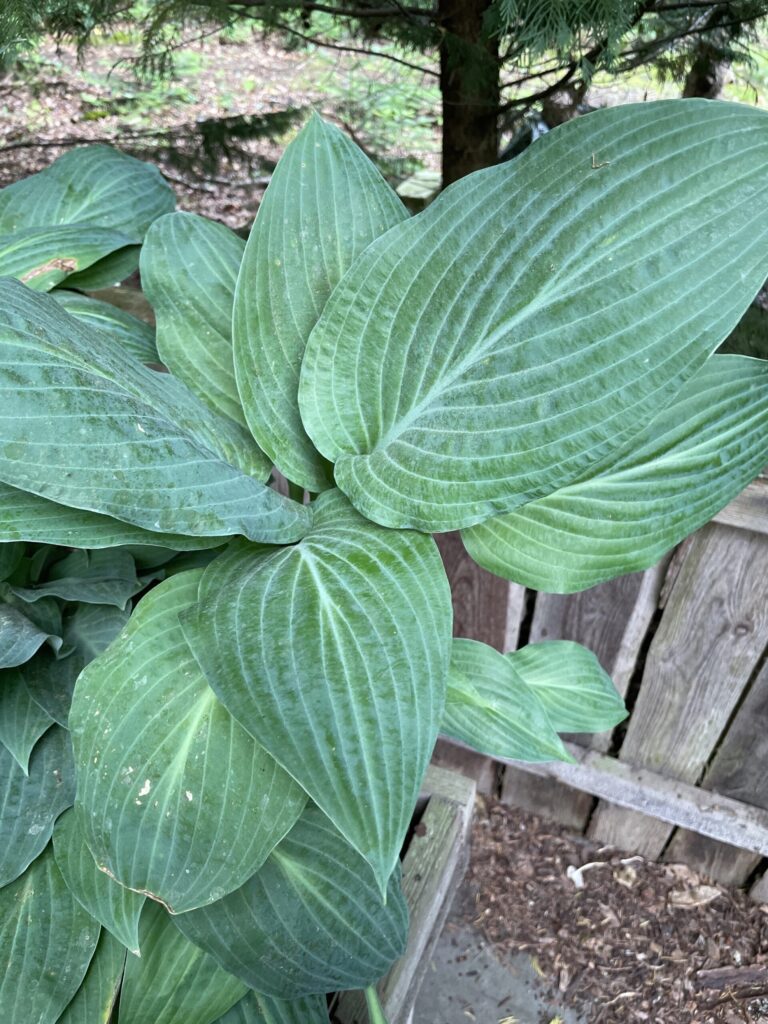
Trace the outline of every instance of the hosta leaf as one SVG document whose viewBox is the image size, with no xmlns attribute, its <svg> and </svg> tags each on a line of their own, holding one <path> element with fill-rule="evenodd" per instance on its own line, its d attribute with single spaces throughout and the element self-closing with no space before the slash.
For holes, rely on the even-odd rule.
<svg viewBox="0 0 768 1024">
<path fill-rule="evenodd" d="M 111 253 L 84 270 L 71 275 L 67 280 L 66 284 L 68 288 L 86 291 L 95 291 L 115 286 L 124 281 L 139 268 L 141 245 L 130 245 Z"/>
<path fill-rule="evenodd" d="M 31 752 L 37 741 L 52 724 L 54 720 L 34 699 L 25 683 L 24 665 L 20 668 L 9 669 L 0 673 L 0 741 L 13 756 L 26 774 Z"/>
<path fill-rule="evenodd" d="M 143 598 L 119 638 L 80 675 L 69 715 L 78 772 L 78 800 L 85 837 L 100 867 L 124 885 L 151 895 L 178 913 L 217 899 L 241 885 L 262 863 L 272 848 L 292 826 L 307 801 L 303 791 L 228 713 L 212 692 L 184 640 L 177 616 L 195 603 L 202 569 L 171 577 Z"/>
<path fill-rule="evenodd" d="M 241 238 L 225 226 L 193 214 L 179 212 L 160 218 L 149 230 L 141 255 L 142 286 L 155 311 L 157 322 L 157 345 L 162 362 L 197 395 L 215 410 L 241 423 L 245 423 L 235 381 L 232 350 L 232 319 L 235 285 L 245 245 Z"/>
<path fill-rule="evenodd" d="M 263 868 L 240 889 L 208 907 L 174 918 L 175 925 L 223 966 L 258 991 L 280 999 L 291 999 L 340 989 L 362 988 L 380 978 L 404 949 L 407 933 L 407 908 L 400 888 L 399 869 L 390 877 L 385 905 L 364 861 L 315 806 L 309 806 L 291 832 L 271 854 Z"/>
<path fill-rule="evenodd" d="M 744 106 L 686 100 L 611 107 L 574 120 L 544 136 L 515 161 L 469 175 L 446 190 L 423 214 L 391 230 L 366 250 L 333 293 L 309 341 L 302 369 L 300 403 L 304 425 L 320 452 L 335 463 L 335 482 L 363 514 L 385 525 L 437 531 L 471 526 L 574 482 L 627 441 L 627 434 L 642 429 L 674 396 L 735 325 L 768 273 L 768 113 Z"/>
<path fill-rule="evenodd" d="M 74 292 L 63 289 L 56 289 L 51 296 L 70 314 L 95 328 L 106 332 L 119 341 L 125 351 L 143 363 L 160 363 L 155 343 L 155 330 L 150 325 L 112 304 Z"/>
<path fill-rule="evenodd" d="M 61 641 L 36 624 L 31 617 L 23 613 L 7 601 L 0 598 L 0 670 L 20 665 L 29 660 L 47 639 L 51 639 L 55 646 L 59 646 Z"/>
<path fill-rule="evenodd" d="M 220 538 L 204 538 L 150 531 L 94 512 L 69 507 L 0 482 L 0 541 L 20 539 L 57 545 L 90 548 L 111 548 L 124 544 L 171 546 L 178 550 L 206 548 L 222 543 Z"/>
<path fill-rule="evenodd" d="M 139 921 L 146 896 L 123 887 L 99 869 L 86 843 L 74 809 L 70 809 L 59 818 L 54 828 L 53 843 L 56 863 L 72 894 L 87 911 L 125 947 L 139 956 Z"/>
<path fill-rule="evenodd" d="M 128 955 L 119 1005 L 119 1024 L 210 1024 L 241 999 L 247 990 L 244 984 L 218 966 L 214 960 L 183 936 L 160 905 L 147 900 L 140 923 L 141 958 Z"/>
<path fill-rule="evenodd" d="M 706 522 L 753 479 L 768 460 L 768 362 L 740 356 L 712 356 L 667 407 L 613 459 L 579 481 L 510 513 L 466 530 L 462 535 L 470 556 L 490 571 L 539 590 L 568 593 L 589 587 L 615 576 L 652 566 L 668 550 Z"/>
<path fill-rule="evenodd" d="M 27 689 L 37 703 L 59 724 L 67 726 L 70 705 L 76 679 L 84 667 L 110 644 L 128 620 L 129 612 L 111 606 L 78 604 L 64 619 L 63 626 L 64 644 L 69 652 L 65 657 L 56 657 L 44 649 L 21 668 Z"/>
<path fill-rule="evenodd" d="M 442 732 L 488 755 L 532 762 L 572 759 L 564 747 L 535 691 L 527 685 L 516 671 L 511 660 L 485 644 L 467 639 L 455 639 L 453 643 L 445 712 L 441 728 Z"/>
<path fill-rule="evenodd" d="M 56 1024 L 109 1024 L 112 1011 L 116 1001 L 123 973 L 126 955 L 125 948 L 107 932 L 102 929 L 93 957 L 82 982 L 74 997 Z"/>
<path fill-rule="evenodd" d="M 395 865 L 442 716 L 452 620 L 449 586 L 433 539 L 419 534 L 387 531 L 361 518 L 338 491 L 325 492 L 315 503 L 314 529 L 299 545 L 275 551 L 238 541 L 206 570 L 200 589 L 200 604 L 182 619 L 187 638 L 213 689 L 240 723 L 285 767 L 370 863 L 383 889 Z"/>
<path fill-rule="evenodd" d="M 123 232 L 139 241 L 153 220 L 174 208 L 175 198 L 157 168 L 106 146 L 95 145 L 75 149 L 62 156 L 42 171 L 0 190 L 0 234 L 9 234 L 25 228 L 46 225 L 64 225 L 81 221 Z"/>
<path fill-rule="evenodd" d="M 21 543 L 4 543 L 0 545 L 0 582 L 8 579 L 15 571 L 24 556 L 25 548 L 25 544 Z"/>
<path fill-rule="evenodd" d="M 99 925 L 71 896 L 55 864 L 50 847 L 13 883 L 0 890 L 0 1020 L 14 1024 L 50 1024 L 56 1020 L 78 990 L 95 950 L 99 935 Z"/>
<path fill-rule="evenodd" d="M 598 732 L 610 729 L 628 716 L 625 705 L 608 674 L 603 670 L 594 654 L 580 644 L 568 641 L 552 641 L 528 645 L 505 656 L 520 678 L 535 694 L 545 709 L 552 727 L 558 732 Z"/>
<path fill-rule="evenodd" d="M 320 994 L 289 1000 L 276 999 L 256 992 L 250 992 L 215 1023 L 217 1024 L 328 1024 L 329 1020 L 326 1000 L 325 996 Z"/>
<path fill-rule="evenodd" d="M 272 543 L 288 542 L 301 536 L 309 522 L 310 510 L 277 494 L 251 475 L 267 477 L 267 462 L 241 427 L 213 413 L 175 379 L 142 366 L 103 333 L 96 335 L 62 310 L 55 301 L 7 279 L 0 283 L 0 480 L 59 502 L 105 513 L 150 530 L 210 536 L 238 533 Z"/>
<path fill-rule="evenodd" d="M 125 609 L 131 597 L 143 588 L 137 576 L 134 561 L 126 551 L 112 550 L 75 550 L 52 566 L 46 579 L 33 587 L 24 588 L 14 587 L 14 593 L 25 601 L 33 602 L 47 596 L 53 596 L 71 602 L 80 602 L 97 605 L 111 605 L 119 609 Z"/>
<path fill-rule="evenodd" d="M 36 745 L 31 756 L 28 777 L 6 749 L 0 746 L 0 887 L 18 877 L 46 846 L 51 836 L 56 818 L 62 811 L 71 806 L 74 798 L 75 784 L 70 738 L 66 730 L 54 725 L 47 731 Z M 0 1020 L 9 1019 L 0 1015 Z"/>
<path fill-rule="evenodd" d="M 0 276 L 14 276 L 35 291 L 48 291 L 78 270 L 86 268 L 112 251 L 125 247 L 131 240 L 116 231 L 87 224 L 76 225 L 28 228 L 10 235 L 0 236 Z"/>
<path fill-rule="evenodd" d="M 409 215 L 404 206 L 367 157 L 338 129 L 314 115 L 283 154 L 263 199 L 250 234 L 237 287 L 233 324 L 237 381 L 248 424 L 259 443 L 289 479 L 314 492 L 329 487 L 329 471 L 313 447 L 302 426 L 297 403 L 299 372 L 307 339 L 335 285 L 370 242 Z"/>
</svg>

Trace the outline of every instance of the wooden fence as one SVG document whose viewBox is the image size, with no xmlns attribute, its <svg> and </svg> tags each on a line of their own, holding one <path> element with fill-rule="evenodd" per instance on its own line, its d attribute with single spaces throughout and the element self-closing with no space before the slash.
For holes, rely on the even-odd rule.
<svg viewBox="0 0 768 1024">
<path fill-rule="evenodd" d="M 479 789 L 560 822 L 599 841 L 654 859 L 683 861 L 724 884 L 749 885 L 756 899 L 768 902 L 768 638 L 768 478 L 764 475 L 748 487 L 732 504 L 656 566 L 570 596 L 536 594 L 493 577 L 471 564 L 457 536 L 443 535 L 440 546 L 454 587 L 456 631 L 509 651 L 522 643 L 561 638 L 579 641 L 594 651 L 626 699 L 632 715 L 611 734 L 571 737 L 577 765 L 503 765 L 440 742 L 435 756 L 438 763 L 459 767 L 476 778 Z"/>
</svg>

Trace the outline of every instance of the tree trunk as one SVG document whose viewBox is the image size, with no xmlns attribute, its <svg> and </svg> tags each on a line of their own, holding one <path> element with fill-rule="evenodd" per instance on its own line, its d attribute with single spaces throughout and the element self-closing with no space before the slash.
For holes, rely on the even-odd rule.
<svg viewBox="0 0 768 1024">
<path fill-rule="evenodd" d="M 442 174 L 444 187 L 467 174 L 497 162 L 499 145 L 498 110 L 500 99 L 498 51 L 498 36 L 492 35 L 488 22 L 489 0 L 439 0 L 439 24 L 444 34 L 440 50 L 441 93 L 443 123 L 442 146 Z"/>
<path fill-rule="evenodd" d="M 683 97 L 700 97 L 717 100 L 721 94 L 728 68 L 728 61 L 724 59 L 723 46 L 719 45 L 721 33 L 716 31 L 710 39 L 701 38 L 696 46 L 694 60 L 684 82 Z"/>
</svg>

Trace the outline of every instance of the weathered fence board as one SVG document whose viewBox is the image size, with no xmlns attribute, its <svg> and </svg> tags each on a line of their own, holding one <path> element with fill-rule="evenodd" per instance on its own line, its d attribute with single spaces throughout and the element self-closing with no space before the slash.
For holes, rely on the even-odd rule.
<svg viewBox="0 0 768 1024">
<path fill-rule="evenodd" d="M 538 594 L 530 634 L 530 642 L 558 639 L 573 640 L 583 644 L 596 654 L 601 664 L 612 677 L 622 695 L 626 695 L 638 655 L 658 602 L 666 560 L 654 568 L 615 579 L 574 595 Z M 556 820 L 580 832 L 585 828 L 594 802 L 590 795 L 553 781 L 537 777 L 518 768 L 507 767 L 502 782 L 502 797 L 504 801 Z M 577 741 L 603 752 L 611 747 L 611 732 L 588 737 L 576 737 Z"/>
<path fill-rule="evenodd" d="M 712 761 L 702 782 L 704 788 L 764 809 L 768 809 L 768 664 L 764 664 L 737 712 Z M 703 840 L 696 833 L 680 830 L 673 836 L 664 859 L 684 862 L 723 884 L 741 885 L 746 882 L 758 865 L 760 858 L 753 853 L 726 844 Z"/>
<path fill-rule="evenodd" d="M 733 501 L 714 517 L 716 522 L 764 533 L 768 533 L 768 479 L 761 477 L 754 481 Z"/>
<path fill-rule="evenodd" d="M 670 595 L 657 633 L 651 645 L 640 690 L 620 753 L 620 759 L 693 785 L 700 778 L 764 649 L 768 626 L 768 536 L 719 524 L 709 524 L 694 537 Z M 590 823 L 589 834 L 600 841 L 656 858 L 661 855 L 672 831 L 668 824 L 604 803 L 597 808 Z"/>
<path fill-rule="evenodd" d="M 611 802 L 610 806 L 626 809 L 628 813 L 639 813 L 647 823 L 662 823 L 671 828 L 677 826 L 688 829 L 695 829 L 703 835 L 722 843 L 729 843 L 761 856 L 768 856 L 768 811 L 630 764 L 624 761 L 569 743 L 567 747 L 576 760 L 575 764 L 560 762 L 521 765 L 521 770 L 546 780 L 570 784 L 573 788 Z M 506 765 L 521 764 L 505 760 Z"/>
</svg>

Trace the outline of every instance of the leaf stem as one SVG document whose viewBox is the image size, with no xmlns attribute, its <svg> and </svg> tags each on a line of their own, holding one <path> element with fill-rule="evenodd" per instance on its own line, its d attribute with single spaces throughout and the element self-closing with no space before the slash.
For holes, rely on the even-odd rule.
<svg viewBox="0 0 768 1024">
<path fill-rule="evenodd" d="M 365 989 L 366 1004 L 368 1009 L 370 1024 L 388 1024 L 387 1020 L 380 1003 L 375 986 L 370 986 Z"/>
</svg>

